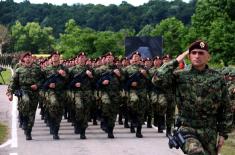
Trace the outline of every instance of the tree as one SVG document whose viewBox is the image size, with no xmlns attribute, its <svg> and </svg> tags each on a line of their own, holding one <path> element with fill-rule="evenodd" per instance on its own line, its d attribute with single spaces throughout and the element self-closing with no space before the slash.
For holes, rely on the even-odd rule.
<svg viewBox="0 0 235 155">
<path fill-rule="evenodd" d="M 209 49 L 213 56 L 211 61 L 218 62 L 222 61 L 225 63 L 223 64 L 228 64 L 230 60 L 232 62 L 234 58 L 235 45 L 234 22 L 234 14 L 230 14 L 235 11 L 234 10 L 235 1 L 233 0 L 198 0 L 197 2 L 195 14 L 192 17 L 192 28 L 194 31 L 194 40 L 199 38 L 203 39 L 209 43 Z"/>
<path fill-rule="evenodd" d="M 182 48 L 181 44 L 183 39 L 184 39 L 184 35 L 186 31 L 183 23 L 179 20 L 174 17 L 170 18 L 168 18 L 164 20 L 162 20 L 158 26 L 157 24 L 155 28 L 152 32 L 151 35 L 154 36 L 163 36 L 163 46 L 165 53 L 167 53 L 173 55 L 178 55 L 181 51 L 182 53 Z"/>
<path fill-rule="evenodd" d="M 13 47 L 14 51 L 31 51 L 32 53 L 49 52 L 53 50 L 52 45 L 53 47 L 54 41 L 54 37 L 52 36 L 53 30 L 52 28 L 48 27 L 41 28 L 39 24 L 35 22 L 27 23 L 24 27 L 18 20 L 11 28 L 11 35 L 13 42 Z"/>
<path fill-rule="evenodd" d="M 0 56 L 2 53 L 2 49 L 3 45 L 9 42 L 10 40 L 9 32 L 8 31 L 7 27 L 3 26 L 5 25 L 0 25 Z"/>
<path fill-rule="evenodd" d="M 150 36 L 151 34 L 154 29 L 155 28 L 151 25 L 146 25 L 140 30 L 142 31 L 138 31 L 140 32 L 136 35 L 139 36 Z"/>
</svg>

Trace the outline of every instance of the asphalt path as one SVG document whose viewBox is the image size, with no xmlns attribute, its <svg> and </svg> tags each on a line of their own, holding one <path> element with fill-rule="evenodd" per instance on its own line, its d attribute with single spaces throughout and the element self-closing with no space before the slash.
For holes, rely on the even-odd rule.
<svg viewBox="0 0 235 155">
<path fill-rule="evenodd" d="M 49 129 L 40 118 L 39 111 L 38 108 L 35 123 L 32 133 L 33 140 L 29 141 L 25 141 L 25 136 L 22 129 L 18 128 L 16 106 L 17 102 L 16 98 L 10 103 L 5 96 L 6 86 L 0 86 L 0 117 L 1 121 L 5 121 L 9 125 L 10 131 L 9 139 L 5 144 L 0 145 L 0 155 L 69 155 L 136 155 L 141 155 L 145 154 L 152 155 L 183 155 L 182 151 L 174 149 L 169 149 L 168 144 L 168 140 L 165 135 L 165 133 L 158 133 L 156 128 L 146 128 L 146 125 L 143 126 L 143 138 L 136 138 L 134 133 L 130 133 L 129 129 L 123 127 L 123 125 L 116 124 L 114 131 L 115 139 L 108 139 L 106 134 L 101 130 L 99 125 L 95 126 L 90 123 L 88 128 L 86 134 L 87 139 L 81 140 L 79 135 L 74 134 L 73 130 L 73 126 L 64 119 L 62 120 L 60 129 L 59 133 L 60 137 L 60 140 L 53 140 L 52 135 L 49 134 Z"/>
</svg>

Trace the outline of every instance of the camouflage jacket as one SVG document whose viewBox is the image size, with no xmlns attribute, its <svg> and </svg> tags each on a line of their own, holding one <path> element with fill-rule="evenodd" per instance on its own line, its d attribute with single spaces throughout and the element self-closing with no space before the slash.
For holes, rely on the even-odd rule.
<svg viewBox="0 0 235 155">
<path fill-rule="evenodd" d="M 144 74 L 143 76 L 141 72 L 140 74 L 140 69 L 145 69 L 140 65 L 132 64 L 134 65 L 130 65 L 124 68 L 123 69 L 122 71 L 124 75 L 124 84 L 125 86 L 123 87 L 130 87 L 126 89 L 128 89 L 133 90 L 131 89 L 138 90 L 147 90 L 148 81 L 147 81 L 149 77 L 148 73 L 146 78 L 145 76 L 144 78 Z M 134 88 L 129 85 L 131 84 L 129 80 L 131 80 L 132 76 L 137 73 L 139 74 L 137 78 L 132 82 L 137 82 L 137 86 Z"/>
<path fill-rule="evenodd" d="M 69 78 L 68 69 L 66 68 L 62 65 L 59 65 L 55 66 L 51 65 L 47 67 L 43 70 L 44 76 L 44 85 L 46 81 L 47 83 L 47 81 L 51 76 L 56 75 L 58 76 L 58 80 L 56 80 L 56 86 L 54 90 L 57 91 L 63 91 L 65 88 Z M 58 72 L 60 69 L 65 71 L 66 72 L 66 76 L 64 77 L 58 74 Z"/>
<path fill-rule="evenodd" d="M 94 80 L 90 78 L 86 75 L 86 71 L 88 70 L 92 72 L 94 72 L 87 66 L 76 65 L 76 66 L 69 68 L 69 73 L 70 77 L 69 84 L 70 87 L 75 87 L 71 85 L 73 85 L 77 82 L 81 83 L 81 87 L 78 89 L 75 90 L 91 90 L 93 86 L 93 82 Z M 74 88 L 69 88 L 72 89 Z"/>
<path fill-rule="evenodd" d="M 209 128 L 216 129 L 220 135 L 225 136 L 231 131 L 233 115 L 232 117 L 231 103 L 229 99 L 228 92 L 225 82 L 222 76 L 218 72 L 208 68 L 208 66 L 204 71 L 199 71 L 191 67 L 191 69 L 174 72 L 178 65 L 178 63 L 176 60 L 172 60 L 172 61 L 168 63 L 163 65 L 158 71 L 157 75 L 154 76 L 152 80 L 153 84 L 158 85 L 159 82 L 168 87 L 170 83 L 167 81 L 173 81 L 176 87 L 177 103 L 179 110 L 180 120 L 183 126 L 189 126 L 195 128 Z"/>
<path fill-rule="evenodd" d="M 101 66 L 97 68 L 96 67 L 94 71 L 95 75 L 96 87 L 98 90 L 109 91 L 120 91 L 121 83 L 121 79 L 118 77 L 113 73 L 114 69 L 116 69 L 116 66 L 112 65 L 103 65 Z M 110 83 L 106 86 L 102 85 L 102 82 L 108 79 Z"/>
<path fill-rule="evenodd" d="M 43 78 L 42 77 L 42 73 L 39 65 L 38 65 L 34 63 L 30 66 L 27 66 L 21 65 L 16 69 L 11 81 L 8 87 L 8 92 L 13 93 L 18 89 L 31 90 L 31 85 L 37 84 L 38 88 L 41 86 Z"/>
</svg>

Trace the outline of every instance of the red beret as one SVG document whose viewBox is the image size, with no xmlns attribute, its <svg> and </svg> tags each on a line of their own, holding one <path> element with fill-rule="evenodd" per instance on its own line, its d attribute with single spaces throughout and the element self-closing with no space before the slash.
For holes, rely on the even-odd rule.
<svg viewBox="0 0 235 155">
<path fill-rule="evenodd" d="M 162 58 L 162 59 L 169 58 L 167 59 L 172 59 L 172 56 L 168 54 L 166 56 L 165 54 Z"/>
<path fill-rule="evenodd" d="M 25 56 L 31 56 L 31 52 L 24 52 L 26 53 L 22 53 L 20 57 L 21 61 Z"/>
<path fill-rule="evenodd" d="M 134 57 L 132 56 L 135 55 L 139 55 L 141 58 L 141 53 L 137 51 L 136 51 L 132 53 L 130 58 Z"/>
<path fill-rule="evenodd" d="M 194 42 L 189 46 L 189 54 L 192 50 L 197 49 L 208 51 L 208 44 L 205 42 L 201 40 L 198 40 Z"/>
<path fill-rule="evenodd" d="M 87 56 L 86 53 L 82 52 L 81 52 L 76 56 L 78 57 L 83 56 Z"/>
</svg>

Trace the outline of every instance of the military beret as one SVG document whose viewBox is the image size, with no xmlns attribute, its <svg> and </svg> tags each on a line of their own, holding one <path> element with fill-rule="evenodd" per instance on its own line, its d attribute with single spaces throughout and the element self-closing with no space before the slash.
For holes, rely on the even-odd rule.
<svg viewBox="0 0 235 155">
<path fill-rule="evenodd" d="M 55 51 L 51 53 L 51 56 L 55 55 L 59 55 L 61 54 L 57 51 Z"/>
<path fill-rule="evenodd" d="M 22 53 L 20 57 L 20 58 L 22 61 L 24 57 L 27 56 L 31 56 L 32 55 L 31 52 L 24 52 L 26 53 Z"/>
<path fill-rule="evenodd" d="M 161 60 L 161 57 L 159 56 L 157 56 L 152 59 L 154 60 Z"/>
<path fill-rule="evenodd" d="M 149 58 L 145 58 L 144 61 L 151 61 L 151 59 Z"/>
<path fill-rule="evenodd" d="M 208 51 L 208 44 L 205 42 L 201 40 L 198 40 L 194 42 L 189 46 L 189 54 L 192 50 L 197 49 Z"/>
<path fill-rule="evenodd" d="M 105 53 L 103 56 L 103 57 L 112 56 L 113 56 L 112 52 L 107 52 L 109 53 Z"/>
<path fill-rule="evenodd" d="M 162 59 L 169 58 L 167 59 L 172 59 L 172 56 L 169 54 L 167 54 L 163 56 Z"/>
<path fill-rule="evenodd" d="M 137 51 L 136 51 L 132 53 L 130 58 L 131 58 L 135 55 L 139 55 L 141 58 L 141 53 Z"/>
<path fill-rule="evenodd" d="M 78 57 L 83 56 L 87 56 L 86 53 L 82 52 L 81 52 L 76 56 Z"/>
</svg>

